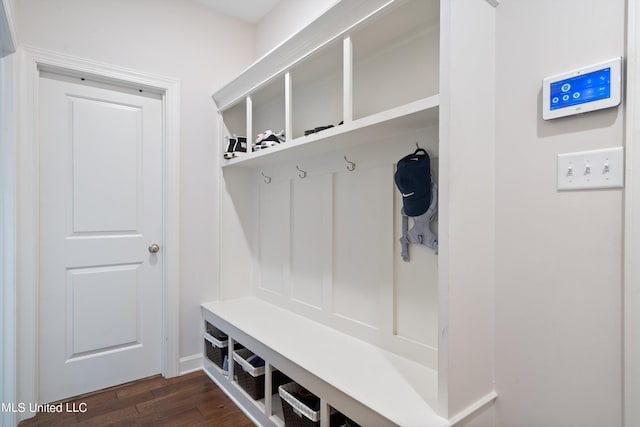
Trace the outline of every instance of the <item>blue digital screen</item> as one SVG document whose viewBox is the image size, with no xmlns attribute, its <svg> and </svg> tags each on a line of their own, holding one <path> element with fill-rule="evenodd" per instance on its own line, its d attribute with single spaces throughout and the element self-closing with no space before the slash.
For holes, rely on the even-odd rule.
<svg viewBox="0 0 640 427">
<path fill-rule="evenodd" d="M 603 69 L 551 83 L 550 88 L 550 109 L 552 110 L 609 98 L 611 95 L 611 68 L 605 68 Z"/>
</svg>

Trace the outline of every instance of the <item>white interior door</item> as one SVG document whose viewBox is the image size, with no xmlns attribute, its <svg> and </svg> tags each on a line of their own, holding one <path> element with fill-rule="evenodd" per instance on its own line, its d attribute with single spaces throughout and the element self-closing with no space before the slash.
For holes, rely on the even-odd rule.
<svg viewBox="0 0 640 427">
<path fill-rule="evenodd" d="M 43 72 L 39 81 L 39 160 L 40 166 L 39 189 L 40 246 L 39 263 L 39 402 L 50 402 L 155 374 L 161 373 L 163 267 L 162 228 L 162 101 L 159 95 Z M 160 245 L 159 253 L 151 253 L 152 244 Z"/>
</svg>

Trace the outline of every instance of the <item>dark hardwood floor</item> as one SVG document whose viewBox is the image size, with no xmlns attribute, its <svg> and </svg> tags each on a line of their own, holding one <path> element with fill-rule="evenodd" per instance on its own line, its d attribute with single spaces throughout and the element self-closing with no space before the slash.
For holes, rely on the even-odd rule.
<svg viewBox="0 0 640 427">
<path fill-rule="evenodd" d="M 253 427 L 253 424 L 235 405 L 201 370 L 193 373 L 165 380 L 159 375 L 63 401 L 63 408 L 78 412 L 49 413 L 40 412 L 34 418 L 20 422 L 19 427 L 36 426 L 177 426 Z M 86 403 L 86 412 L 79 412 L 85 408 Z"/>
</svg>

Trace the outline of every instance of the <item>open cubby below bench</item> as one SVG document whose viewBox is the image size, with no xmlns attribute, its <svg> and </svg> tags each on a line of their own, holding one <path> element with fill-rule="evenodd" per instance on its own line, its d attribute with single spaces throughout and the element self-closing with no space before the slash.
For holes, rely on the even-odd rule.
<svg viewBox="0 0 640 427">
<path fill-rule="evenodd" d="M 437 372 L 431 369 L 255 297 L 247 297 L 220 302 L 203 303 L 201 307 L 204 320 L 228 334 L 231 343 L 238 341 L 265 360 L 267 368 L 277 369 L 321 398 L 322 408 L 328 415 L 329 406 L 336 409 L 363 426 L 378 426 L 437 427 L 448 426 L 450 422 L 436 414 L 437 396 Z M 234 382 L 229 380 L 219 368 L 205 358 L 205 371 L 257 424 L 267 426 L 283 426 L 283 419 L 279 409 L 267 410 L 278 395 L 268 396 L 262 401 L 255 401 Z M 321 426 L 329 426 L 328 421 L 321 422 Z M 266 377 L 267 387 L 271 377 Z"/>
</svg>

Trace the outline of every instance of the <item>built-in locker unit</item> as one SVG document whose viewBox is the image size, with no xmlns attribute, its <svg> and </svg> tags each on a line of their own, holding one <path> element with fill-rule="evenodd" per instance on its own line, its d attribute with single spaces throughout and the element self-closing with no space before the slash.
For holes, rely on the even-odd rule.
<svg viewBox="0 0 640 427">
<path fill-rule="evenodd" d="M 332 413 L 344 414 L 344 425 L 447 426 L 465 418 L 495 399 L 488 372 L 468 380 L 487 392 L 482 395 L 458 388 L 465 370 L 479 370 L 469 360 L 474 358 L 474 343 L 460 347 L 461 334 L 474 335 L 474 340 L 491 340 L 482 330 L 466 330 L 479 319 L 470 319 L 450 300 L 468 285 L 453 288 L 457 275 L 451 270 L 458 252 L 463 260 L 474 249 L 458 243 L 458 231 L 473 225 L 473 216 L 452 215 L 460 187 L 471 177 L 462 172 L 457 179 L 450 174 L 474 159 L 456 160 L 454 152 L 462 152 L 466 139 L 453 151 L 449 126 L 467 115 L 452 110 L 454 77 L 441 75 L 456 58 L 445 51 L 453 44 L 455 10 L 440 0 L 343 0 L 261 59 L 213 95 L 219 111 L 220 218 L 219 223 L 220 247 L 218 300 L 202 303 L 205 370 L 258 425 L 283 426 L 286 417 L 276 382 L 286 378 L 319 397 L 319 426 L 335 425 Z M 410 262 L 401 258 L 402 196 L 393 182 L 397 161 L 419 147 L 430 154 L 432 179 L 439 187 L 440 218 L 430 225 L 439 238 L 439 252 L 422 245 L 410 245 Z M 265 391 L 258 400 L 238 379 L 256 371 L 239 358 L 255 354 L 265 361 L 260 385 Z M 255 145 L 256 135 L 285 133 L 280 141 L 268 146 Z M 246 151 L 222 155 L 237 137 L 247 138 Z M 493 8 L 480 0 L 468 0 L 482 10 Z M 484 296 L 473 298 L 482 305 Z M 449 229 L 462 222 L 453 234 Z"/>
</svg>

